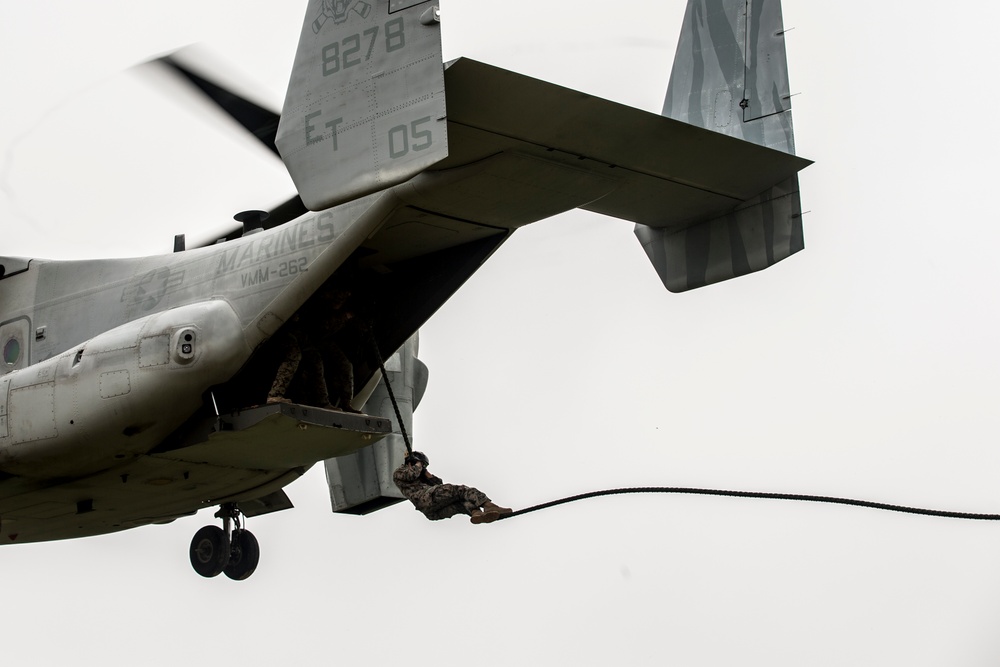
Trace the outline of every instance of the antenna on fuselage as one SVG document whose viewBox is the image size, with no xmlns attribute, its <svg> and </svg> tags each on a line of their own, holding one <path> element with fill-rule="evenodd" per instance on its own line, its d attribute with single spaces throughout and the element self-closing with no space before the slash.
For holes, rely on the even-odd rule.
<svg viewBox="0 0 1000 667">
<path fill-rule="evenodd" d="M 235 220 L 243 224 L 243 236 L 262 231 L 264 221 L 268 220 L 269 214 L 267 211 L 257 210 L 248 210 L 237 213 L 234 217 Z"/>
</svg>

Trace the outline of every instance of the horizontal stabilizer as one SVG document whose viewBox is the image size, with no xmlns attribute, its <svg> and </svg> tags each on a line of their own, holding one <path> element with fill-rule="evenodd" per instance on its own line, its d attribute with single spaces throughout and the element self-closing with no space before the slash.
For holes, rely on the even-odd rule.
<svg viewBox="0 0 1000 667">
<path fill-rule="evenodd" d="M 413 183 L 416 205 L 458 218 L 500 226 L 516 226 L 578 207 L 654 227 L 676 229 L 722 215 L 777 183 L 783 182 L 811 163 L 807 160 L 489 65 L 463 58 L 449 63 L 445 75 L 448 103 L 449 156 Z"/>
</svg>

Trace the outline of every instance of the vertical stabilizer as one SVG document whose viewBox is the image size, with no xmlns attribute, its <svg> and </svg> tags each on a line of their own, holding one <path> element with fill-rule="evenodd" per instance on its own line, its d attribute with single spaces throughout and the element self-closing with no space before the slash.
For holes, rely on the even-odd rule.
<svg viewBox="0 0 1000 667">
<path fill-rule="evenodd" d="M 428 382 L 428 368 L 418 357 L 419 336 L 415 333 L 384 363 L 392 393 L 381 380 L 364 405 L 366 414 L 383 416 L 394 424 L 393 433 L 372 445 L 349 455 L 326 460 L 325 465 L 332 508 L 335 513 L 366 514 L 398 502 L 404 498 L 393 481 L 392 472 L 403 462 L 407 449 L 402 432 L 413 435 L 413 412 L 420 402 Z M 397 407 L 403 424 L 397 421 Z"/>
<path fill-rule="evenodd" d="M 776 150 L 795 155 L 785 42 L 780 0 L 689 0 L 678 45 L 662 115 Z M 762 270 L 804 248 L 798 178 L 794 176 L 742 203 L 726 215 L 697 222 L 681 230 L 636 225 L 635 233 L 665 286 L 671 291 L 680 292 Z"/>
<path fill-rule="evenodd" d="M 405 181 L 448 155 L 442 54 L 437 0 L 309 0 L 275 143 L 304 203 L 311 210 L 321 210 Z"/>
<path fill-rule="evenodd" d="M 675 58 L 662 115 L 772 148 L 794 154 L 789 85 L 784 32 L 780 0 L 689 0 Z"/>
</svg>

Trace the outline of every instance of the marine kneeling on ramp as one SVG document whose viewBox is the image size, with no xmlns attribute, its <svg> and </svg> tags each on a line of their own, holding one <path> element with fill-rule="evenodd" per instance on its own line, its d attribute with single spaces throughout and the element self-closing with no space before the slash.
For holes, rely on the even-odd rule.
<svg viewBox="0 0 1000 667">
<path fill-rule="evenodd" d="M 406 455 L 404 463 L 393 472 L 393 481 L 407 499 L 430 520 L 446 519 L 458 514 L 470 514 L 472 524 L 491 523 L 504 515 L 511 514 L 513 510 L 496 505 L 483 493 L 476 488 L 460 485 L 446 484 L 438 477 L 428 472 L 429 458 L 421 452 L 412 452 Z"/>
</svg>

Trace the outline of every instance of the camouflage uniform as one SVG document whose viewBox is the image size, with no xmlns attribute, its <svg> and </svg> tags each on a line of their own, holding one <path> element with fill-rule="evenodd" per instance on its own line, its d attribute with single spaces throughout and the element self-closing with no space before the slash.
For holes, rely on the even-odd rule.
<svg viewBox="0 0 1000 667">
<path fill-rule="evenodd" d="M 268 395 L 269 402 L 285 397 L 294 379 L 299 393 L 305 393 L 303 400 L 309 404 L 325 408 L 336 406 L 349 410 L 353 394 L 353 365 L 334 340 L 334 335 L 352 319 L 353 315 L 344 305 L 346 293 L 325 294 L 320 300 L 295 316 L 276 341 L 282 360 Z M 332 392 L 334 401 L 329 398 Z"/>
<path fill-rule="evenodd" d="M 349 409 L 353 394 L 353 365 L 334 338 L 355 316 L 342 303 L 314 316 L 313 331 L 317 342 L 316 349 L 320 357 L 320 371 L 324 377 L 324 384 L 328 390 L 328 401 L 331 396 L 334 404 L 343 409 Z"/>
<path fill-rule="evenodd" d="M 308 387 L 308 402 L 324 408 L 330 405 L 329 397 L 325 381 L 321 381 L 322 377 L 322 358 L 315 346 L 313 345 L 305 328 L 296 316 L 280 334 L 276 342 L 278 351 L 283 360 L 278 369 L 268 395 L 268 400 L 285 398 L 292 382 L 298 376 L 302 378 L 302 384 Z"/>
<path fill-rule="evenodd" d="M 417 461 L 410 464 L 405 463 L 393 472 L 393 481 L 407 499 L 430 520 L 446 519 L 458 514 L 472 515 L 474 511 L 490 502 L 489 498 L 479 490 L 471 487 L 443 483 L 441 479 L 427 472 L 422 462 Z"/>
</svg>

